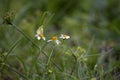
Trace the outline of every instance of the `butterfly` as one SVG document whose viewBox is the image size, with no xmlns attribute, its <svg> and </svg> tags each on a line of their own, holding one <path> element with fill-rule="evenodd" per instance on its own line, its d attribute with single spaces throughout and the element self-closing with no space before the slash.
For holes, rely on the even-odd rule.
<svg viewBox="0 0 120 80">
<path fill-rule="evenodd" d="M 44 33 L 43 35 L 44 30 L 43 29 L 43 25 L 39 27 L 36 32 L 37 34 L 34 36 L 37 37 L 38 40 L 42 39 L 45 40 Z"/>
<path fill-rule="evenodd" d="M 43 26 L 42 24 L 37 30 L 36 33 L 39 34 L 43 34 L 44 31 Z"/>
</svg>

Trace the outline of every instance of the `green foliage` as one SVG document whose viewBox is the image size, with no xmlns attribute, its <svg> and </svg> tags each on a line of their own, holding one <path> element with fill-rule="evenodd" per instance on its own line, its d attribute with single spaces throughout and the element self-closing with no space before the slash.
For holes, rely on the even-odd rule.
<svg viewBox="0 0 120 80">
<path fill-rule="evenodd" d="M 19 1 L 15 0 L 0 0 L 0 80 L 119 80 L 120 78 L 120 42 L 119 44 L 120 38 L 119 39 L 120 33 L 120 14 L 119 16 L 120 10 L 120 1 L 118 0 L 73 0 L 23 0 Z M 63 36 L 60 38 L 58 37 Z"/>
</svg>

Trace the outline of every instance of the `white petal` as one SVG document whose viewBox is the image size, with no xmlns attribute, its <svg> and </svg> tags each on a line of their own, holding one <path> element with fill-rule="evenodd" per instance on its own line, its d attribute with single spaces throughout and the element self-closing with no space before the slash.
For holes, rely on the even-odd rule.
<svg viewBox="0 0 120 80">
<path fill-rule="evenodd" d="M 63 36 L 58 37 L 61 38 L 63 38 Z"/>
<path fill-rule="evenodd" d="M 44 37 L 41 39 L 46 40 L 46 38 Z"/>
<path fill-rule="evenodd" d="M 70 37 L 71 36 L 67 36 L 66 39 L 69 39 Z"/>
<path fill-rule="evenodd" d="M 59 45 L 60 43 L 60 41 L 58 40 L 56 40 L 56 44 Z"/>
<path fill-rule="evenodd" d="M 40 40 L 41 39 L 38 35 L 37 39 Z"/>
<path fill-rule="evenodd" d="M 53 40 L 49 40 L 46 42 L 51 42 Z"/>
<path fill-rule="evenodd" d="M 35 37 L 38 37 L 38 34 L 36 34 Z"/>
</svg>

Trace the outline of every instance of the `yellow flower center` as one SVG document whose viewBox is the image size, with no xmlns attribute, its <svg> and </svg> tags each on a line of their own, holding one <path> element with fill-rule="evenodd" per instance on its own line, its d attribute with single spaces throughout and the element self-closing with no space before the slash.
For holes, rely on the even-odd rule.
<svg viewBox="0 0 120 80">
<path fill-rule="evenodd" d="M 54 41 L 58 40 L 58 39 L 55 35 L 53 38 L 52 36 L 52 41 Z"/>
<path fill-rule="evenodd" d="M 39 34 L 39 37 L 43 38 L 45 36 L 43 34 Z"/>
<path fill-rule="evenodd" d="M 63 34 L 63 37 L 67 38 L 66 37 L 68 36 Z"/>
</svg>

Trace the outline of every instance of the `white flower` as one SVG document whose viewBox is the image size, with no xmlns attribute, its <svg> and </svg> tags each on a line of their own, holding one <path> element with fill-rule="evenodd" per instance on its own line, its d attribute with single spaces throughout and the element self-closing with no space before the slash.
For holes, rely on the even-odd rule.
<svg viewBox="0 0 120 80">
<path fill-rule="evenodd" d="M 36 33 L 35 38 L 36 36 L 39 41 L 41 39 L 46 40 L 45 36 L 44 38 L 43 29 L 43 25 L 39 27 L 36 32 L 37 34 Z"/>
<path fill-rule="evenodd" d="M 49 40 L 46 42 L 51 42 L 52 41 L 56 43 L 58 46 L 60 43 L 60 42 L 56 36 L 54 36 Z"/>
<path fill-rule="evenodd" d="M 69 39 L 71 37 L 69 36 L 64 34 L 60 34 L 62 35 L 58 38 L 61 38 L 65 40 L 65 39 Z"/>
</svg>

